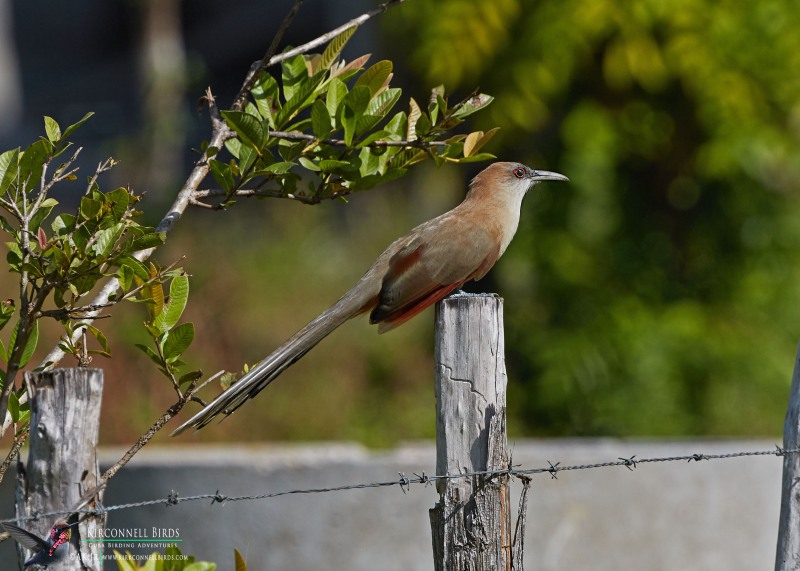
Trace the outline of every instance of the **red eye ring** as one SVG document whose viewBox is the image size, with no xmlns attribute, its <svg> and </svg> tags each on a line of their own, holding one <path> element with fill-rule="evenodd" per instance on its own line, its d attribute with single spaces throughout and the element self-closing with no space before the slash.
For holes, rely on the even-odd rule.
<svg viewBox="0 0 800 571">
<path fill-rule="evenodd" d="M 516 177 L 521 179 L 522 178 L 526 175 L 526 171 L 525 169 L 521 167 L 516 167 L 518 168 L 514 169 L 513 173 Z"/>
</svg>

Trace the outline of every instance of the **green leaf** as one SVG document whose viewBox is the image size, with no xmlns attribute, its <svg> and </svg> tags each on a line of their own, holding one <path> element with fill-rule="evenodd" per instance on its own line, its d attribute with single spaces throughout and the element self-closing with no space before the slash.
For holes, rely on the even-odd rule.
<svg viewBox="0 0 800 571">
<path fill-rule="evenodd" d="M 129 206 L 133 200 L 135 200 L 127 189 L 123 187 L 119 187 L 114 190 L 105 194 L 104 199 L 105 203 L 109 206 L 115 220 L 120 221 L 124 218 Z"/>
<path fill-rule="evenodd" d="M 34 231 L 39 230 L 42 223 L 50 214 L 52 210 L 58 203 L 58 201 L 52 198 L 46 198 L 40 205 L 38 209 L 33 215 L 29 224 L 29 230 Z"/>
<path fill-rule="evenodd" d="M 27 182 L 28 190 L 32 190 L 40 181 L 44 164 L 50 156 L 50 143 L 40 139 L 28 147 L 21 155 L 19 159 L 19 178 L 21 185 Z"/>
<path fill-rule="evenodd" d="M 254 100 L 259 113 L 267 121 L 271 128 L 275 128 L 274 116 L 280 108 L 279 96 L 279 87 L 277 81 L 269 74 L 264 70 L 251 91 Z"/>
<path fill-rule="evenodd" d="M 428 108 L 428 113 L 431 119 L 431 121 L 435 126 L 440 112 L 446 112 L 446 103 L 444 99 L 444 85 L 439 85 L 432 90 Z"/>
<path fill-rule="evenodd" d="M 329 135 L 332 129 L 331 116 L 329 113 L 325 103 L 320 100 L 316 100 L 313 104 L 311 109 L 312 129 L 315 136 L 319 139 L 323 139 Z"/>
<path fill-rule="evenodd" d="M 95 114 L 92 112 L 87 112 L 81 120 L 69 126 L 63 133 L 61 139 L 63 140 L 68 138 L 74 131 L 82 126 L 88 119 Z"/>
<path fill-rule="evenodd" d="M 304 57 L 301 55 L 282 61 L 282 78 L 284 99 L 287 101 L 291 100 L 299 90 L 303 80 L 309 76 Z"/>
<path fill-rule="evenodd" d="M 330 82 L 326 96 L 326 105 L 329 116 L 335 118 L 338 114 L 339 107 L 342 101 L 349 91 L 346 84 L 336 77 Z"/>
<path fill-rule="evenodd" d="M 38 340 L 39 332 L 38 321 L 34 321 L 30 335 L 19 359 L 19 368 L 26 366 L 35 351 Z M 9 340 L 9 352 L 13 352 L 16 341 L 19 325 L 18 321 Z"/>
<path fill-rule="evenodd" d="M 495 98 L 486 94 L 480 93 L 463 101 L 456 106 L 452 114 L 455 118 L 462 119 L 482 109 L 490 104 Z"/>
<path fill-rule="evenodd" d="M 9 392 L 8 405 L 8 410 L 11 416 L 13 423 L 19 423 L 20 407 L 19 399 L 14 391 Z"/>
<path fill-rule="evenodd" d="M 255 163 L 259 156 L 255 150 L 249 147 L 244 146 L 241 148 L 239 166 L 241 176 L 246 177 L 249 181 L 249 171 Z"/>
<path fill-rule="evenodd" d="M 15 307 L 14 303 L 12 299 L 8 299 L 4 301 L 0 301 L 0 329 L 4 328 L 7 323 L 13 315 L 15 311 Z"/>
<path fill-rule="evenodd" d="M 163 312 L 159 313 L 155 319 L 153 324 L 159 331 L 167 331 L 173 328 L 179 320 L 187 304 L 189 292 L 189 280 L 187 276 L 177 276 L 171 281 L 169 294 L 170 298 Z"/>
<path fill-rule="evenodd" d="M 339 120 L 344 131 L 344 141 L 347 146 L 351 146 L 356 130 L 358 118 L 351 109 L 345 107 L 340 114 Z"/>
<path fill-rule="evenodd" d="M 353 111 L 358 116 L 362 115 L 366 110 L 370 101 L 370 92 L 368 87 L 362 86 L 356 86 L 343 98 L 342 104 Z"/>
<path fill-rule="evenodd" d="M 398 88 L 391 88 L 385 90 L 373 98 L 370 102 L 364 114 L 377 116 L 381 118 L 385 117 L 399 99 L 402 93 L 402 90 Z"/>
<path fill-rule="evenodd" d="M 278 153 L 283 160 L 289 162 L 295 161 L 298 157 L 302 155 L 307 143 L 304 141 L 296 141 L 280 140 L 278 147 Z"/>
<path fill-rule="evenodd" d="M 458 159 L 459 164 L 479 162 L 496 159 L 495 155 L 488 153 L 479 153 L 470 156 Z"/>
<path fill-rule="evenodd" d="M 102 208 L 102 202 L 93 199 L 88 196 L 81 197 L 79 211 L 83 219 L 90 220 L 98 216 Z"/>
<path fill-rule="evenodd" d="M 30 405 L 29 401 L 24 403 L 20 404 L 19 411 L 18 424 L 24 424 L 29 420 L 31 415 L 30 410 Z"/>
<path fill-rule="evenodd" d="M 236 138 L 231 138 L 224 142 L 226 148 L 234 158 L 238 159 L 239 158 L 241 147 L 242 149 L 242 144 L 240 140 Z"/>
<path fill-rule="evenodd" d="M 368 146 L 377 141 L 383 141 L 391 139 L 391 133 L 385 130 L 380 130 L 372 133 L 368 136 L 359 142 L 356 148 L 363 148 Z M 380 149 L 380 151 L 375 152 L 382 152 L 386 147 Z"/>
<path fill-rule="evenodd" d="M 329 172 L 338 170 L 343 169 L 348 170 L 352 166 L 350 162 L 346 161 L 329 159 L 320 161 L 319 168 L 324 172 Z"/>
<path fill-rule="evenodd" d="M 19 160 L 20 149 L 16 148 L 0 154 L 0 194 L 4 193 L 15 179 L 17 175 Z"/>
<path fill-rule="evenodd" d="M 385 125 L 384 130 L 394 135 L 391 139 L 396 140 L 401 140 L 406 136 L 407 130 L 407 118 L 406 113 L 402 111 L 398 113 Z"/>
<path fill-rule="evenodd" d="M 432 127 L 431 122 L 427 114 L 422 113 L 416 123 L 415 128 L 415 132 L 417 137 L 423 137 L 429 133 Z"/>
<path fill-rule="evenodd" d="M 120 266 L 117 272 L 117 276 L 120 286 L 125 292 L 131 288 L 134 275 L 133 269 L 128 266 Z"/>
<path fill-rule="evenodd" d="M 97 255 L 103 258 L 107 257 L 112 251 L 117 242 L 122 235 L 125 229 L 125 225 L 124 222 L 118 222 L 114 226 L 98 231 L 95 235 L 94 250 Z"/>
<path fill-rule="evenodd" d="M 137 259 L 131 256 L 127 256 L 116 260 L 120 267 L 125 267 L 130 269 L 136 277 L 145 282 L 150 276 L 149 272 L 145 265 Z"/>
<path fill-rule="evenodd" d="M 242 143 L 251 147 L 260 155 L 262 146 L 266 143 L 266 135 L 263 127 L 259 119 L 248 113 L 237 111 L 222 111 L 221 115 L 225 120 L 229 127 L 235 131 Z"/>
<path fill-rule="evenodd" d="M 320 60 L 319 60 L 317 69 L 328 69 L 332 63 L 336 60 L 344 47 L 350 38 L 355 32 L 359 26 L 353 26 L 345 30 L 330 41 L 323 52 Z"/>
<path fill-rule="evenodd" d="M 370 148 L 363 148 L 358 156 L 361 160 L 361 165 L 359 172 L 362 177 L 375 174 L 380 169 L 380 162 L 379 157 L 374 154 Z"/>
<path fill-rule="evenodd" d="M 369 89 L 371 96 L 375 96 L 384 86 L 384 85 L 390 78 L 392 74 L 392 62 L 388 60 L 382 60 L 373 65 L 360 75 L 355 84 L 356 87 L 361 86 L 365 86 Z"/>
<path fill-rule="evenodd" d="M 7 364 L 8 362 L 8 356 L 5 345 L 3 343 L 1 339 L 0 341 L 0 360 Z"/>
<path fill-rule="evenodd" d="M 9 251 L 7 255 L 7 262 L 13 266 L 17 266 L 21 263 L 22 259 L 22 254 L 21 250 L 19 246 L 16 242 L 7 242 L 6 245 Z"/>
<path fill-rule="evenodd" d="M 78 257 L 83 257 L 84 253 L 83 252 L 88 244 L 89 239 L 91 238 L 91 234 L 85 225 L 81 225 L 75 229 L 72 235 L 72 239 L 77 249 L 79 250 Z"/>
<path fill-rule="evenodd" d="M 152 349 L 146 345 L 138 343 L 134 345 L 141 350 L 157 365 L 162 366 L 162 360 L 160 356 Z"/>
<path fill-rule="evenodd" d="M 75 218 L 72 214 L 61 214 L 56 217 L 51 224 L 51 227 L 56 236 L 63 236 L 74 230 Z"/>
<path fill-rule="evenodd" d="M 356 122 L 356 126 L 355 131 L 357 135 L 367 132 L 374 128 L 381 120 L 381 117 L 372 115 L 364 114 Z"/>
<path fill-rule="evenodd" d="M 90 324 L 85 325 L 89 332 L 93 335 L 100 345 L 103 351 L 94 351 L 95 354 L 99 354 L 103 356 L 110 357 L 110 353 L 108 341 L 106 337 L 103 332 L 96 327 Z"/>
<path fill-rule="evenodd" d="M 356 130 L 358 134 L 363 133 L 370 130 L 381 121 L 396 103 L 401 95 L 402 90 L 398 88 L 391 88 L 383 91 L 377 95 L 370 101 L 364 114 L 358 121 Z"/>
<path fill-rule="evenodd" d="M 45 128 L 46 134 L 50 142 L 57 143 L 61 138 L 61 131 L 60 127 L 56 121 L 48 116 L 44 117 Z"/>
<path fill-rule="evenodd" d="M 312 100 L 316 93 L 317 89 L 324 79 L 324 73 L 319 73 L 312 77 L 304 79 L 293 93 L 293 96 L 287 100 L 275 118 L 276 128 L 281 129 L 300 111 L 306 107 Z"/>
<path fill-rule="evenodd" d="M 344 130 L 344 139 L 347 146 L 350 146 L 356 133 L 357 122 L 361 118 L 369 103 L 370 93 L 368 88 L 364 86 L 358 86 L 349 92 L 342 101 L 339 120 Z"/>
<path fill-rule="evenodd" d="M 265 169 L 266 172 L 274 174 L 284 174 L 290 171 L 290 169 L 296 165 L 296 163 L 288 161 L 283 162 L 277 162 L 270 165 Z"/>
<path fill-rule="evenodd" d="M 99 271 L 95 268 L 85 268 L 86 273 L 83 273 L 71 279 L 70 286 L 75 286 L 73 291 L 77 291 L 77 295 L 83 295 L 92 289 L 96 284 L 98 280 L 102 277 Z"/>
<path fill-rule="evenodd" d="M 189 322 L 180 325 L 171 330 L 168 335 L 164 344 L 163 351 L 164 356 L 167 361 L 175 360 L 187 349 L 193 340 L 195 332 L 193 323 Z"/>
<path fill-rule="evenodd" d="M 209 162 L 209 167 L 212 175 L 215 180 L 226 192 L 230 192 L 235 187 L 235 181 L 229 165 L 212 158 Z"/>
<path fill-rule="evenodd" d="M 404 149 L 393 156 L 389 163 L 390 168 L 393 169 L 404 168 L 419 162 L 426 158 L 427 154 L 424 150 L 412 149 Z"/>
<path fill-rule="evenodd" d="M 315 172 L 319 172 L 321 170 L 317 163 L 315 163 L 311 160 L 305 157 L 299 157 L 299 161 L 302 166 L 308 170 Z"/>
</svg>

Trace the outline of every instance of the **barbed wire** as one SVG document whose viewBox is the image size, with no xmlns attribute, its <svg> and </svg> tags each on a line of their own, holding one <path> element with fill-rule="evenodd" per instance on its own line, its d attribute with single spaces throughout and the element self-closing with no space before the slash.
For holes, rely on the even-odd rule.
<svg viewBox="0 0 800 571">
<path fill-rule="evenodd" d="M 559 462 L 554 463 L 547 461 L 548 467 L 524 468 L 511 466 L 507 469 L 478 471 L 428 476 L 422 471 L 409 477 L 401 472 L 398 479 L 318 488 L 296 489 L 250 495 L 228 496 L 218 490 L 212 493 L 183 496 L 173 489 L 167 497 L 88 509 L 68 511 L 56 511 L 36 514 L 23 518 L 0 519 L 0 523 L 14 523 L 75 514 L 90 516 L 102 516 L 115 511 L 158 505 L 173 506 L 186 502 L 211 501 L 211 505 L 231 502 L 265 500 L 284 496 L 314 494 L 363 489 L 391 487 L 398 486 L 406 494 L 414 484 L 427 486 L 442 481 L 480 477 L 487 477 L 491 478 L 501 476 L 525 477 L 540 474 L 549 474 L 552 479 L 556 479 L 559 472 L 575 471 L 615 467 L 624 467 L 632 471 L 641 464 L 687 461 L 694 462 L 757 456 L 769 456 L 784 457 L 800 453 L 800 448 L 784 449 L 776 445 L 775 449 L 711 454 L 696 453 L 676 456 L 638 458 L 634 455 L 628 458 L 622 457 L 606 462 L 563 465 Z"/>
</svg>

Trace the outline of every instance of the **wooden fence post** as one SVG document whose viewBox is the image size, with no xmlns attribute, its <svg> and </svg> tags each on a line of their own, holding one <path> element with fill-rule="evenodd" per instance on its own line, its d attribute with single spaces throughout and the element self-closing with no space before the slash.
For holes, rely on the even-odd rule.
<svg viewBox="0 0 800 571">
<path fill-rule="evenodd" d="M 459 294 L 445 299 L 436 305 L 435 383 L 437 415 L 436 421 L 437 475 L 508 469 L 506 427 L 506 380 L 502 307 L 502 298 L 495 295 L 475 295 Z M 491 477 L 475 477 L 436 481 L 441 500 L 430 511 L 435 570 L 439 571 L 462 570 L 486 571 L 491 570 L 512 570 L 511 520 L 508 475 Z M 521 569 L 521 562 L 515 568 Z"/>
<path fill-rule="evenodd" d="M 43 513 L 76 509 L 83 493 L 97 485 L 99 474 L 96 452 L 98 437 L 103 378 L 102 369 L 73 368 L 37 373 L 26 373 L 26 379 L 32 395 L 28 459 L 25 464 L 18 462 L 16 512 L 18 518 L 32 517 Z M 73 535 L 70 558 L 47 567 L 49 571 L 80 569 L 77 546 L 86 569 L 97 571 L 102 570 L 102 542 L 81 542 L 80 539 L 103 537 L 104 518 L 89 516 L 78 525 L 79 536 Z M 44 538 L 54 523 L 68 517 L 55 517 L 24 521 L 20 526 Z"/>
<path fill-rule="evenodd" d="M 776 571 L 796 571 L 800 569 L 800 454 L 794 453 L 783 456 L 783 477 L 779 527 L 775 568 Z M 783 446 L 785 450 L 795 450 L 800 449 L 800 346 L 798 346 L 790 392 L 789 402 L 785 419 Z"/>
</svg>

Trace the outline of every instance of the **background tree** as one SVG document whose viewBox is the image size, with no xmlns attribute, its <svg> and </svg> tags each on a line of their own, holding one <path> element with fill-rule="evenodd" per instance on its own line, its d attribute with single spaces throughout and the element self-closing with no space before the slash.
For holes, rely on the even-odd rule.
<svg viewBox="0 0 800 571">
<path fill-rule="evenodd" d="M 800 23 L 800 6 L 781 0 L 752 4 L 721 4 L 704 0 L 676 2 L 505 0 L 475 6 L 462 0 L 446 0 L 435 5 L 416 2 L 391 17 L 386 29 L 413 39 L 415 67 L 425 82 L 444 81 L 451 89 L 477 82 L 501 100 L 483 120 L 502 127 L 491 149 L 499 155 L 547 165 L 570 175 L 572 188 L 540 194 L 505 261 L 493 275 L 509 306 L 510 401 L 527 433 L 649 435 L 702 434 L 775 434 L 780 432 L 799 323 L 800 215 L 796 193 L 800 179 L 799 82 L 793 70 L 800 64 L 800 39 L 793 31 Z"/>
</svg>

